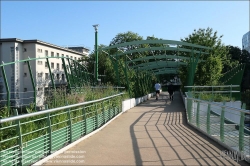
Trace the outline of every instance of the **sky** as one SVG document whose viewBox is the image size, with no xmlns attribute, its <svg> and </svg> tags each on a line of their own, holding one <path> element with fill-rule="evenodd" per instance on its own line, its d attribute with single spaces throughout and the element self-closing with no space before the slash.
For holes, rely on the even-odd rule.
<svg viewBox="0 0 250 166">
<path fill-rule="evenodd" d="M 141 36 L 145 39 L 148 36 L 154 36 L 158 38 L 169 40 L 175 40 L 179 41 L 200 28 L 205 29 L 209 27 L 218 32 L 218 36 L 223 35 L 222 43 L 242 48 L 242 36 L 250 30 L 249 17 L 250 1 L 195 1 L 1 1 L 1 38 L 18 38 L 23 40 L 36 39 L 60 46 L 83 46 L 93 50 L 95 42 L 95 31 L 92 25 L 99 24 L 98 33 L 98 44 L 109 45 L 112 40 L 117 34 L 131 31 Z"/>
</svg>

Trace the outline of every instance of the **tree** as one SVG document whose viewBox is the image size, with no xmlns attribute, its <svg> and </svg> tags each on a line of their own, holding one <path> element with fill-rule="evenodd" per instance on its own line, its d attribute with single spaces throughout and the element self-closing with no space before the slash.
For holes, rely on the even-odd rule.
<svg viewBox="0 0 250 166">
<path fill-rule="evenodd" d="M 115 79 L 115 74 L 113 70 L 113 68 L 109 55 L 101 51 L 101 53 L 99 50 L 98 55 L 98 72 L 99 78 L 101 78 L 102 82 L 105 81 L 105 82 L 109 82 L 113 83 Z M 88 61 L 87 59 L 87 64 L 88 70 L 90 73 L 94 73 L 95 67 L 94 69 L 95 63 L 95 52 L 93 51 L 89 56 Z M 101 44 L 101 45 L 98 46 L 98 50 L 99 49 L 106 47 L 106 46 Z M 101 75 L 103 76 L 100 77 L 100 75 Z"/>
<path fill-rule="evenodd" d="M 213 32 L 213 29 L 208 27 L 209 28 L 205 29 L 194 30 L 194 32 L 187 37 L 183 39 L 181 39 L 181 41 L 195 44 L 209 47 L 212 49 L 207 52 L 210 54 L 207 54 L 201 55 L 200 59 L 204 60 L 208 60 L 207 61 L 202 63 L 198 63 L 198 66 L 196 70 L 195 75 L 194 84 L 197 85 L 207 85 L 216 84 L 218 81 L 221 75 L 221 69 L 225 66 L 230 62 L 227 57 L 228 53 L 228 48 L 222 44 L 221 39 L 223 35 L 219 36 L 217 35 L 217 31 Z M 186 68 L 182 68 L 182 70 L 187 70 Z M 211 65 L 213 66 L 213 68 L 208 66 Z M 180 72 L 184 74 L 186 72 Z M 186 76 L 180 76 L 183 78 Z"/>
</svg>

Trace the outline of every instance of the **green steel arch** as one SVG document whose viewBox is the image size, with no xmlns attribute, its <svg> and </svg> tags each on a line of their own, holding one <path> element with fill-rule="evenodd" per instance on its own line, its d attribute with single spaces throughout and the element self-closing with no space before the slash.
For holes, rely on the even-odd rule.
<svg viewBox="0 0 250 166">
<path fill-rule="evenodd" d="M 145 72 L 149 75 L 174 74 L 178 74 L 179 67 L 184 65 L 188 66 L 188 76 L 187 85 L 193 85 L 194 79 L 194 75 L 197 64 L 200 60 L 201 55 L 206 56 L 211 48 L 203 46 L 185 42 L 170 40 L 143 40 L 139 41 L 135 41 L 123 43 L 118 44 L 109 46 L 98 50 L 100 52 L 102 51 L 109 55 L 113 63 L 116 74 L 117 79 L 119 85 L 119 74 L 117 70 L 119 63 L 119 59 L 123 58 L 125 62 L 124 72 L 128 72 L 130 70 L 134 70 L 137 72 Z M 127 75 L 127 73 L 124 74 Z"/>
</svg>

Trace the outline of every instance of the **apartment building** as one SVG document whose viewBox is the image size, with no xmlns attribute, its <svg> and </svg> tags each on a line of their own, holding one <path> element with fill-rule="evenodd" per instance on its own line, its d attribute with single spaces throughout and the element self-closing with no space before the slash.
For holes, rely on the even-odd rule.
<svg viewBox="0 0 250 166">
<path fill-rule="evenodd" d="M 42 59 L 34 60 L 30 61 L 30 65 L 36 88 L 37 92 L 36 97 L 36 105 L 41 107 L 44 103 L 44 95 L 46 90 L 51 84 L 51 80 L 48 65 L 45 57 L 48 57 L 52 74 L 54 78 L 54 82 L 56 85 L 67 84 L 67 82 L 64 71 L 61 57 L 66 57 L 70 58 L 74 60 L 79 60 L 88 56 L 89 54 L 89 49 L 82 47 L 72 47 L 68 48 L 62 47 L 52 44 L 38 40 L 23 40 L 15 38 L 8 38 L 4 39 L 0 39 L 0 63 L 7 63 L 26 59 L 31 58 L 40 58 Z M 4 67 L 9 88 L 11 102 L 11 106 L 17 107 L 31 103 L 34 99 L 34 92 L 30 74 L 28 64 L 27 62 L 21 62 L 19 63 L 12 64 Z M 0 97 L 1 105 L 5 104 L 7 97 L 7 93 L 3 77 L 2 69 L 0 69 Z"/>
<path fill-rule="evenodd" d="M 243 35 L 242 40 L 242 49 L 244 49 L 248 51 L 250 54 L 250 31 L 248 32 L 247 33 Z"/>
</svg>

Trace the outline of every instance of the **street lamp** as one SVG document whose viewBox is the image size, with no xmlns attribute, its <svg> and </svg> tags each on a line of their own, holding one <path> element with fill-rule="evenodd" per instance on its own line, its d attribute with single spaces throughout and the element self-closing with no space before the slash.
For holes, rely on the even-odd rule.
<svg viewBox="0 0 250 166">
<path fill-rule="evenodd" d="M 92 26 L 95 28 L 95 79 L 97 85 L 98 82 L 98 47 L 97 38 L 98 28 L 99 24 L 96 24 Z"/>
</svg>

